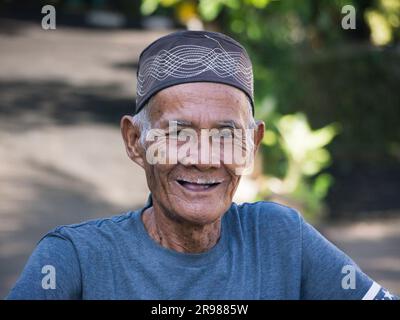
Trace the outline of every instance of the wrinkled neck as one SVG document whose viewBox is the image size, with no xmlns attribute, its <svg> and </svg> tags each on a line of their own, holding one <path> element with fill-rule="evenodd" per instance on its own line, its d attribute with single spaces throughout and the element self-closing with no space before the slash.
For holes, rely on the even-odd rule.
<svg viewBox="0 0 400 320">
<path fill-rule="evenodd" d="M 221 231 L 221 218 L 210 224 L 204 225 L 192 224 L 188 222 L 176 221 L 171 219 L 160 210 L 156 210 L 153 206 L 144 211 L 142 218 L 146 230 L 152 239 L 164 247 L 178 252 L 187 253 L 201 253 L 209 250 L 216 245 L 219 239 Z"/>
</svg>

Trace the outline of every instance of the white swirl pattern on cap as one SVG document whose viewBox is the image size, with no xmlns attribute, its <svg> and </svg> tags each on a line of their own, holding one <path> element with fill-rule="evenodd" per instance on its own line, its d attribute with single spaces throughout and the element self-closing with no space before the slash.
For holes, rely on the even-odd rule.
<svg viewBox="0 0 400 320">
<path fill-rule="evenodd" d="M 228 52 L 221 46 L 218 48 L 211 48 L 195 45 L 180 45 L 168 50 L 162 50 L 157 54 L 146 59 L 143 63 L 138 74 L 137 91 L 137 95 L 142 96 L 146 94 L 153 86 L 155 81 L 167 80 L 169 78 L 185 78 L 196 77 L 207 71 L 211 71 L 217 76 L 221 78 L 233 77 L 242 85 L 253 94 L 253 75 L 251 63 L 247 57 L 241 52 Z"/>
</svg>

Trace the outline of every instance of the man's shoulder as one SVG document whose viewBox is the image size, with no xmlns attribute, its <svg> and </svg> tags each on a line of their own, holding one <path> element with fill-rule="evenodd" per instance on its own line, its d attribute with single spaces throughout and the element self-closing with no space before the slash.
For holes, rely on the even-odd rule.
<svg viewBox="0 0 400 320">
<path fill-rule="evenodd" d="M 127 212 L 112 216 L 103 218 L 87 220 L 79 223 L 64 225 L 60 225 L 54 228 L 45 234 L 43 238 L 51 236 L 55 236 L 69 240 L 80 240 L 84 239 L 93 241 L 97 241 L 101 238 L 113 236 L 117 236 L 117 234 L 126 230 L 126 226 L 133 223 L 132 217 L 138 214 L 138 211 L 129 211 Z"/>
<path fill-rule="evenodd" d="M 252 225 L 256 225 L 263 228 L 273 229 L 277 228 L 281 229 L 283 228 L 292 230 L 294 229 L 298 230 L 300 228 L 301 220 L 301 215 L 296 209 L 276 202 L 268 201 L 257 201 L 257 202 L 237 204 L 233 203 L 232 210 L 236 213 L 239 220 L 243 223 Z"/>
<path fill-rule="evenodd" d="M 257 217 L 264 219 L 264 218 L 273 219 L 280 219 L 298 221 L 300 215 L 298 211 L 294 208 L 276 202 L 268 201 L 257 201 L 255 202 L 247 202 L 239 204 L 233 203 L 234 207 L 238 210 L 239 214 L 243 215 L 247 215 L 252 218 Z"/>
</svg>

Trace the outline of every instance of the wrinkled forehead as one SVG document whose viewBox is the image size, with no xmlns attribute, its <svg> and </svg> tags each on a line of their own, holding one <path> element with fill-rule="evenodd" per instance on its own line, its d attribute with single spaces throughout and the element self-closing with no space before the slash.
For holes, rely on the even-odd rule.
<svg viewBox="0 0 400 320">
<path fill-rule="evenodd" d="M 225 122 L 229 122 L 235 125 L 235 127 L 242 127 L 249 121 L 249 117 L 252 117 L 250 100 L 242 91 L 234 87 L 225 84 L 205 82 L 196 82 L 176 85 L 163 89 L 153 96 L 149 103 L 150 113 L 150 117 L 153 123 L 162 126 L 167 125 L 169 121 L 179 121 L 183 123 L 191 123 L 193 127 L 212 127 L 219 123 Z"/>
</svg>

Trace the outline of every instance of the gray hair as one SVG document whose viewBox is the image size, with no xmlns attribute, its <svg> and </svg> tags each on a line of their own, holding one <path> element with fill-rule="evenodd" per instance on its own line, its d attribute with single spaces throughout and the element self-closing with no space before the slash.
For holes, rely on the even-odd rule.
<svg viewBox="0 0 400 320">
<path fill-rule="evenodd" d="M 140 143 L 144 148 L 145 146 L 146 137 L 149 131 L 152 127 L 151 125 L 150 112 L 150 105 L 149 100 L 144 106 L 137 114 L 132 117 L 132 121 L 134 125 L 135 125 L 139 128 L 140 132 Z"/>
</svg>

